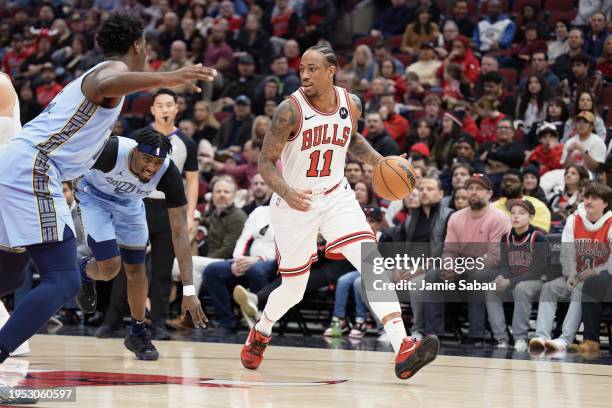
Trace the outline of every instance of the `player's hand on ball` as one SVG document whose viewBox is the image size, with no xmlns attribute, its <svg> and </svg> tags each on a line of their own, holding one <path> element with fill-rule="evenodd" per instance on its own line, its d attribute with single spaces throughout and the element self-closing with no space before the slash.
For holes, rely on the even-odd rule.
<svg viewBox="0 0 612 408">
<path fill-rule="evenodd" d="M 193 83 L 200 80 L 212 82 L 217 75 L 217 71 L 212 68 L 206 67 L 201 64 L 197 64 L 192 66 L 182 68 L 178 70 L 163 74 L 166 76 L 166 86 L 171 87 L 182 85 L 187 85 L 194 91 L 200 93 L 202 90 Z"/>
<path fill-rule="evenodd" d="M 181 316 L 183 320 L 186 316 L 186 313 L 189 312 L 192 318 L 195 328 L 205 328 L 208 321 L 208 319 L 203 310 L 200 302 L 197 296 L 193 296 L 184 296 L 182 301 L 181 310 L 182 311 Z"/>
<path fill-rule="evenodd" d="M 306 211 L 310 208 L 311 202 L 310 203 L 312 192 L 311 190 L 298 190 L 290 189 L 283 198 L 288 204 L 292 208 L 296 210 L 302 211 Z"/>
</svg>

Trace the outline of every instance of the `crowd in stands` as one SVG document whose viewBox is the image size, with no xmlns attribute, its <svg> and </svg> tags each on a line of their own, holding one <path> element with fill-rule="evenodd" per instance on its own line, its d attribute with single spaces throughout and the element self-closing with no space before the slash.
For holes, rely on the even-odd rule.
<svg viewBox="0 0 612 408">
<path fill-rule="evenodd" d="M 188 87 L 173 89 L 171 109 L 178 131 L 189 140 L 186 162 L 197 160 L 198 202 L 192 233 L 195 281 L 219 330 L 234 333 L 241 325 L 235 302 L 250 326 L 279 282 L 268 207 L 271 191 L 256 170 L 262 144 L 277 105 L 300 86 L 299 72 L 300 56 L 309 47 L 323 41 L 332 45 L 339 59 L 335 81 L 362 99 L 363 113 L 358 129 L 383 156 L 406 154 L 417 174 L 417 189 L 402 201 L 388 202 L 377 196 L 372 187 L 372 168 L 348 157 L 345 174 L 381 242 L 427 242 L 430 255 L 442 255 L 445 242 L 501 242 L 533 237 L 535 243 L 569 239 L 579 218 L 587 230 L 607 225 L 612 201 L 611 129 L 612 69 L 611 1 L 607 0 L 405 0 L 377 1 L 378 13 L 371 26 L 350 34 L 353 44 L 339 43 L 338 21 L 347 13 L 356 13 L 357 2 L 333 0 L 89 0 L 43 2 L 15 0 L 0 9 L 0 68 L 11 77 L 18 93 L 22 125 L 41 113 L 66 84 L 104 59 L 95 42 L 95 30 L 110 13 L 119 11 L 139 16 L 145 21 L 147 71 L 169 71 L 201 62 L 221 73 L 213 83 L 201 83 L 201 95 Z M 581 308 L 580 290 L 602 300 L 601 285 L 609 285 L 609 276 L 564 267 L 561 276 L 533 273 L 524 278 L 505 262 L 503 250 L 496 264 L 474 280 L 498 282 L 501 289 L 485 304 L 482 299 L 469 299 L 467 344 L 480 344 L 485 337 L 486 315 L 498 347 L 508 347 L 511 342 L 500 301 L 513 296 L 516 303 L 511 330 L 516 350 L 525 351 L 531 302 L 555 298 L 539 305 L 535 346 L 564 351 L 574 340 L 580 322 L 584 321 L 586 351 L 598 349 L 601 302 L 591 302 Z M 336 291 L 333 318 L 324 335 L 362 337 L 372 324 L 360 292 L 360 276 L 348 262 L 323 259 L 324 240 L 321 236 L 319 260 L 313 267 L 305 297 L 319 296 L 321 287 Z M 158 89 L 128 96 L 113 134 L 125 136 L 157 119 L 152 112 Z M 429 333 L 447 335 L 444 304 L 414 296 L 407 303 L 414 337 Z M 551 339 L 557 301 L 571 301 L 561 338 Z M 426 271 L 410 278 L 436 283 L 451 278 L 442 271 Z M 118 327 L 119 312 L 104 320 L 98 334 L 105 337 Z M 188 329 L 191 322 L 179 318 L 166 322 L 173 328 Z M 61 313 L 67 322 L 75 319 L 69 307 Z"/>
</svg>

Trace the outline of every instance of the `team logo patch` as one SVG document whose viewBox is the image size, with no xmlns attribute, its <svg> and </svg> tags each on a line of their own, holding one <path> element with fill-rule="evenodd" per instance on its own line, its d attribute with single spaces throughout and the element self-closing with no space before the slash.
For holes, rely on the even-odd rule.
<svg viewBox="0 0 612 408">
<path fill-rule="evenodd" d="M 339 114 L 342 119 L 346 119 L 348 116 L 348 110 L 344 107 L 342 107 L 339 112 Z"/>
</svg>

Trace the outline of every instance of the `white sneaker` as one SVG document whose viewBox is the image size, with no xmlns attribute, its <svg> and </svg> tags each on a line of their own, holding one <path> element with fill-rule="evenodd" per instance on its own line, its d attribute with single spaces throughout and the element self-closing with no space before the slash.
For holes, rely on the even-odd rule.
<svg viewBox="0 0 612 408">
<path fill-rule="evenodd" d="M 423 339 L 423 335 L 419 332 L 417 331 L 415 331 L 411 333 L 410 336 L 411 337 L 416 340 L 419 341 L 421 341 Z"/>
<path fill-rule="evenodd" d="M 17 356 L 21 356 L 27 354 L 31 351 L 30 348 L 29 343 L 30 342 L 26 341 L 25 342 L 21 344 L 18 348 L 9 355 L 13 357 Z"/>
<path fill-rule="evenodd" d="M 520 352 L 525 352 L 527 349 L 527 341 L 524 339 L 519 339 L 515 342 L 514 347 L 515 351 Z"/>
<path fill-rule="evenodd" d="M 496 348 L 499 349 L 507 349 L 509 348 L 509 344 L 508 343 L 506 340 L 496 340 Z"/>
<path fill-rule="evenodd" d="M 555 339 L 545 341 L 545 345 L 546 349 L 552 351 L 557 352 L 561 352 L 566 350 L 567 348 L 567 344 L 563 339 L 559 338 Z"/>
<path fill-rule="evenodd" d="M 28 341 L 26 341 L 10 354 L 10 356 L 20 356 L 29 353 L 30 349 Z M 10 316 L 3 303 L 0 300 L 0 329 L 7 322 Z"/>
<path fill-rule="evenodd" d="M 259 316 L 258 305 L 258 299 L 256 294 L 250 292 L 241 285 L 237 285 L 233 291 L 233 298 L 236 303 L 240 306 L 241 313 L 246 322 L 251 330 Z"/>
</svg>

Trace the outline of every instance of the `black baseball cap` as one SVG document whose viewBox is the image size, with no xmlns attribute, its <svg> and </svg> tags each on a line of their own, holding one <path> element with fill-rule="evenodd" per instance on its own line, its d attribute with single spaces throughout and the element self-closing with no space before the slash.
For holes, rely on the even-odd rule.
<svg viewBox="0 0 612 408">
<path fill-rule="evenodd" d="M 509 212 L 514 206 L 519 206 L 525 209 L 529 214 L 534 215 L 536 211 L 533 205 L 530 201 L 523 199 L 515 199 L 511 200 L 506 201 L 506 207 Z"/>
<path fill-rule="evenodd" d="M 493 184 L 491 180 L 487 175 L 480 173 L 476 173 L 470 177 L 465 183 L 465 188 L 467 189 L 471 183 L 476 183 L 480 185 L 488 190 L 492 190 L 493 188 Z"/>
</svg>

